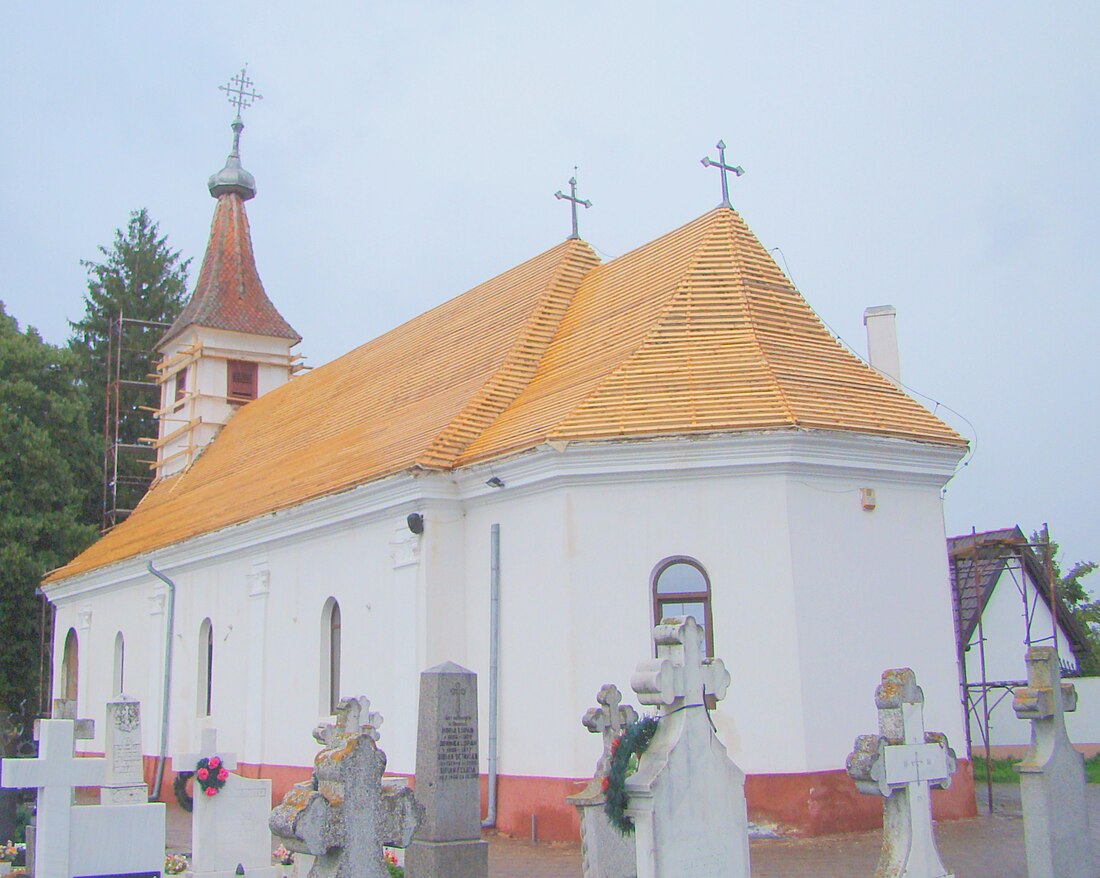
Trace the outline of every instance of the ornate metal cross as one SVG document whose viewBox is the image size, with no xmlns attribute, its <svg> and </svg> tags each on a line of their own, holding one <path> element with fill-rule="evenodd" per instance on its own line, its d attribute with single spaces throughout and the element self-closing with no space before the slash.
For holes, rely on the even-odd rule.
<svg viewBox="0 0 1100 878">
<path fill-rule="evenodd" d="M 576 192 L 577 185 L 576 174 L 577 167 L 574 168 L 574 176 L 570 178 L 569 183 L 571 191 L 569 195 L 564 194 L 560 189 L 555 194 L 555 198 L 562 200 L 568 200 L 571 202 L 572 224 L 572 230 L 571 239 L 579 239 L 577 205 L 582 205 L 587 209 L 591 207 L 592 203 L 590 200 L 578 199 Z"/>
<path fill-rule="evenodd" d="M 229 102 L 236 106 L 237 116 L 239 118 L 242 110 L 251 107 L 253 103 L 263 97 L 254 90 L 254 83 L 248 78 L 246 65 L 237 76 L 232 77 L 227 85 L 219 86 L 219 90 L 226 92 Z"/>
<path fill-rule="evenodd" d="M 728 193 L 727 172 L 731 172 L 738 177 L 744 174 L 744 170 L 739 166 L 732 166 L 727 164 L 725 158 L 725 144 L 723 140 L 719 140 L 715 147 L 719 150 L 719 160 L 716 162 L 705 156 L 700 163 L 705 167 L 718 167 L 721 171 L 722 201 L 720 206 L 727 207 L 731 207 Z"/>
</svg>

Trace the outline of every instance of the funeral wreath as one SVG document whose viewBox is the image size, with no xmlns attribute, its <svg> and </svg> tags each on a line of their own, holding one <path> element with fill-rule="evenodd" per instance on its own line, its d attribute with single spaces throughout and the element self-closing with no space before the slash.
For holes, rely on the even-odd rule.
<svg viewBox="0 0 1100 878">
<path fill-rule="evenodd" d="M 605 794 L 605 812 L 612 825 L 623 835 L 634 834 L 634 821 L 624 813 L 628 803 L 625 787 L 626 778 L 636 769 L 637 759 L 648 747 L 658 727 L 658 719 L 654 717 L 643 717 L 625 727 L 622 734 L 611 743 L 611 763 L 601 785 Z"/>
</svg>

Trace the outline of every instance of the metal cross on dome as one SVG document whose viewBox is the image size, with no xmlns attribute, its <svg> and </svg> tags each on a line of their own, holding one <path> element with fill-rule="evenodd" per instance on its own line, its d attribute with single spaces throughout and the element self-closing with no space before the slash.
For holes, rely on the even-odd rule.
<svg viewBox="0 0 1100 878">
<path fill-rule="evenodd" d="M 247 76 L 247 65 L 241 69 L 239 74 L 232 77 L 227 85 L 219 86 L 219 90 L 226 92 L 229 102 L 236 106 L 237 116 L 239 118 L 242 110 L 251 107 L 255 101 L 264 98 L 254 90 L 254 82 Z"/>
<path fill-rule="evenodd" d="M 718 167 L 721 171 L 722 201 L 720 206 L 731 207 L 728 191 L 727 172 L 731 172 L 738 177 L 744 174 L 744 170 L 739 166 L 732 166 L 727 164 L 725 158 L 725 150 L 726 146 L 723 140 L 719 140 L 715 147 L 719 150 L 719 161 L 714 161 L 708 157 L 704 157 L 700 163 L 705 167 Z"/>
<path fill-rule="evenodd" d="M 577 204 L 582 205 L 587 209 L 593 205 L 590 200 L 578 199 L 576 191 L 577 183 L 576 174 L 577 168 L 575 165 L 574 172 L 574 176 L 570 178 L 569 183 L 571 191 L 569 195 L 565 195 L 560 189 L 555 193 L 555 197 L 559 200 L 568 200 L 571 202 L 572 224 L 572 230 L 571 239 L 579 239 L 578 221 Z"/>
</svg>

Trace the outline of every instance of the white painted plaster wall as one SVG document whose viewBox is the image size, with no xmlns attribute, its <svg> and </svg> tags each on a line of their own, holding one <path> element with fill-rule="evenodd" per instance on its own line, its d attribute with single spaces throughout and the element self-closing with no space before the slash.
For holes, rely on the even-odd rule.
<svg viewBox="0 0 1100 878">
<path fill-rule="evenodd" d="M 1076 687 L 1078 695 L 1077 710 L 1065 714 L 1067 731 L 1072 742 L 1078 745 L 1100 746 L 1100 677 L 1065 678 Z M 1027 746 L 1030 742 L 1030 722 L 1017 718 L 1012 708 L 1012 698 L 1010 694 L 998 701 L 1002 692 L 991 693 L 990 742 L 993 746 Z M 979 758 L 983 753 L 983 744 L 979 729 L 975 724 L 972 729 L 974 754 Z"/>
<path fill-rule="evenodd" d="M 734 679 L 714 718 L 732 757 L 748 772 L 789 772 L 841 767 L 855 734 L 875 729 L 873 691 L 883 668 L 908 663 L 916 669 L 929 701 L 929 725 L 957 738 L 961 727 L 954 674 L 939 486 L 957 455 L 890 440 L 792 433 L 540 451 L 458 473 L 400 476 L 156 552 L 153 562 L 178 585 L 169 751 L 194 748 L 205 722 L 218 727 L 221 744 L 249 763 L 308 766 L 317 748 L 309 733 L 321 717 L 321 612 L 330 595 L 340 601 L 343 629 L 342 690 L 368 696 L 385 717 L 381 742 L 394 772 L 414 771 L 418 675 L 424 668 L 451 658 L 479 673 L 483 771 L 488 733 L 490 527 L 500 523 L 502 592 L 500 771 L 512 775 L 582 777 L 591 773 L 600 745 L 579 723 L 601 683 L 614 682 L 636 703 L 628 682 L 636 664 L 652 654 L 650 576 L 658 563 L 673 554 L 694 557 L 711 576 L 716 650 Z M 91 605 L 89 630 L 81 635 L 81 714 L 98 716 L 108 698 L 115 632 L 127 631 L 128 663 L 149 669 L 129 693 L 144 700 L 145 753 L 156 754 L 164 615 L 149 615 L 162 588 L 138 559 L 48 587 L 58 609 L 58 662 L 66 630 Z M 209 615 L 215 631 L 213 716 L 198 716 L 199 625 Z M 858 488 L 869 484 L 880 490 L 878 511 L 859 510 Z M 424 536 L 411 536 L 404 519 L 415 510 L 425 515 Z M 507 487 L 495 491 L 484 484 L 490 473 L 500 475 Z M 261 647 L 253 641 L 260 624 L 267 626 Z"/>
</svg>

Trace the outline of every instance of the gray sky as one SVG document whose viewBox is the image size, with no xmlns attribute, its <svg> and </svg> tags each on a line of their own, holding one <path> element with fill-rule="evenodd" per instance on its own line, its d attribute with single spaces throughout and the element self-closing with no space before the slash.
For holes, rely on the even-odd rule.
<svg viewBox="0 0 1100 878">
<path fill-rule="evenodd" d="M 94 258 L 133 209 L 145 206 L 198 272 L 214 204 L 204 186 L 230 149 L 232 110 L 218 89 L 245 61 L 264 99 L 247 113 L 241 153 L 260 190 L 248 207 L 258 263 L 268 294 L 305 339 L 299 350 L 316 366 L 556 243 L 569 233 L 568 207 L 552 198 L 578 164 L 581 194 L 595 203 L 581 218 L 581 234 L 606 258 L 622 254 L 714 207 L 720 197 L 717 173 L 698 164 L 721 136 L 747 174 L 732 185 L 735 205 L 829 326 L 863 354 L 862 309 L 887 302 L 898 308 L 903 379 L 974 443 L 974 458 L 949 486 L 945 505 L 949 532 L 1048 522 L 1070 559 L 1100 559 L 1095 446 L 1100 203 L 1097 165 L 1100 4 L 992 2 L 903 4 L 839 3 L 439 2 L 431 3 L 268 3 L 6 3 L 0 58 L 0 168 L 0 297 L 14 316 L 59 344 L 83 309 L 84 258 Z"/>
</svg>

